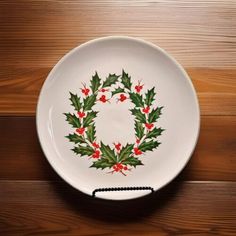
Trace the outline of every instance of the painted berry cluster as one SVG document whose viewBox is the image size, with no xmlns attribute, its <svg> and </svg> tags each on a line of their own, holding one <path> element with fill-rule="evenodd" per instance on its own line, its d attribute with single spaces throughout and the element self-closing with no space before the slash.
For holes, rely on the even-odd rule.
<svg viewBox="0 0 236 236">
<path fill-rule="evenodd" d="M 139 165 L 143 165 L 140 157 L 147 151 L 152 151 L 158 147 L 160 143 L 157 141 L 157 137 L 161 135 L 164 129 L 154 126 L 161 114 L 162 107 L 154 107 L 153 103 L 155 99 L 155 87 L 154 87 L 143 94 L 143 89 L 144 85 L 139 82 L 133 85 L 131 81 L 131 77 L 123 70 L 121 75 L 111 74 L 103 81 L 98 75 L 97 72 L 92 77 L 89 88 L 84 83 L 81 89 L 82 97 L 77 96 L 76 94 L 70 93 L 70 101 L 76 112 L 72 114 L 70 113 L 65 113 L 66 121 L 74 128 L 74 132 L 65 137 L 75 144 L 73 151 L 80 156 L 86 156 L 94 160 L 90 167 L 103 169 L 107 168 L 110 169 L 109 173 L 117 172 L 126 175 L 126 172 Z M 97 102 L 106 103 L 110 103 L 110 100 L 115 96 L 117 103 L 125 102 L 129 99 L 133 103 L 134 107 L 130 110 L 135 120 L 135 133 L 136 139 L 134 143 L 128 143 L 123 146 L 119 142 L 110 147 L 97 139 L 96 134 L 95 118 L 99 112 L 92 109 Z"/>
</svg>

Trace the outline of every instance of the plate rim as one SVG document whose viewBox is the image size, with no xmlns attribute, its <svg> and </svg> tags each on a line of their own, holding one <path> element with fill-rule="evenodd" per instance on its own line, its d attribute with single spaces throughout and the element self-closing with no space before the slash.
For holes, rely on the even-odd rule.
<svg viewBox="0 0 236 236">
<path fill-rule="evenodd" d="M 68 184 L 77 190 L 87 195 L 92 196 L 92 191 L 85 191 L 85 189 L 78 188 L 71 179 L 66 176 L 60 168 L 58 168 L 48 156 L 45 145 L 43 145 L 42 139 L 44 138 L 40 135 L 40 131 L 39 110 L 41 98 L 43 95 L 45 89 L 44 89 L 49 78 L 66 59 L 72 54 L 76 51 L 91 44 L 96 43 L 101 41 L 112 40 L 128 40 L 144 44 L 151 47 L 156 50 L 162 53 L 171 61 L 175 64 L 182 73 L 186 79 L 191 89 L 192 94 L 194 99 L 194 102 L 196 106 L 197 118 L 197 131 L 194 143 L 192 145 L 190 153 L 185 156 L 188 156 L 183 164 L 175 174 L 167 181 L 163 183 L 159 186 L 152 186 L 155 192 L 160 190 L 174 180 L 184 169 L 191 158 L 197 144 L 199 137 L 200 132 L 201 116 L 200 107 L 196 91 L 190 78 L 184 68 L 171 54 L 167 53 L 164 49 L 157 45 L 151 42 L 138 37 L 122 36 L 107 36 L 103 37 L 99 37 L 85 42 L 75 47 L 70 50 L 60 58 L 50 71 L 47 76 L 42 85 L 40 91 L 37 101 L 36 110 L 36 126 L 37 134 L 41 148 L 47 160 L 55 172 Z M 95 197 L 107 200 L 127 200 L 139 198 L 147 195 L 149 193 L 144 193 L 144 194 L 127 198 L 117 199 L 112 198 L 112 194 L 108 195 L 108 197 Z"/>
</svg>

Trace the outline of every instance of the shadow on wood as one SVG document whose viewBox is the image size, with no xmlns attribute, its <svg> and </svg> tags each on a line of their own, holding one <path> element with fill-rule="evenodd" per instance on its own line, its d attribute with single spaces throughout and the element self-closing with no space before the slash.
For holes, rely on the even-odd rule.
<svg viewBox="0 0 236 236">
<path fill-rule="evenodd" d="M 69 208 L 73 211 L 83 215 L 87 217 L 92 218 L 103 221 L 115 223 L 121 223 L 137 221 L 141 220 L 146 217 L 147 217 L 157 210 L 161 210 L 166 204 L 174 198 L 175 194 L 183 183 L 178 181 L 174 181 L 168 185 L 160 190 L 144 197 L 132 200 L 118 201 L 105 200 L 94 198 L 84 194 L 73 188 L 65 182 L 58 184 L 52 183 L 52 187 L 67 206 Z"/>
</svg>

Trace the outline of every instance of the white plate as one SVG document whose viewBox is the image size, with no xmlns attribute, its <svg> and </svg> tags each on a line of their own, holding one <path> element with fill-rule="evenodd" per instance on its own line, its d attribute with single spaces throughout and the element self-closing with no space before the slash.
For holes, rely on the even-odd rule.
<svg viewBox="0 0 236 236">
<path fill-rule="evenodd" d="M 196 144 L 199 132 L 200 120 L 199 106 L 195 91 L 190 79 L 184 70 L 176 61 L 160 48 L 143 40 L 127 37 L 106 37 L 90 41 L 72 50 L 59 61 L 50 73 L 43 86 L 40 94 L 37 109 L 37 130 L 42 148 L 50 164 L 63 179 L 75 188 L 89 195 L 95 195 L 100 198 L 107 199 L 132 199 L 148 194 L 152 190 L 156 191 L 164 186 L 176 177 L 184 167 L 190 158 Z M 82 104 L 77 104 L 77 109 L 83 106 L 85 110 L 85 118 L 80 118 L 69 100 L 71 96 L 69 92 L 80 97 Z M 94 96 L 90 87 L 95 71 L 96 71 L 106 91 L 101 90 L 102 85 L 96 90 L 96 81 L 99 86 L 99 80 L 95 75 L 93 82 Z M 116 94 L 112 97 L 112 91 L 119 87 L 126 87 L 125 92 Z M 146 99 L 147 91 L 153 88 L 156 94 L 153 103 L 151 98 L 153 93 L 149 92 Z M 74 119 L 70 115 L 66 116 L 77 128 L 69 124 L 64 113 L 74 114 Z M 110 188 L 120 187 L 122 191 L 110 191 Z M 135 131 L 135 119 L 138 121 L 139 130 Z M 77 152 L 88 155 L 81 156 L 72 151 L 74 147 Z M 96 145 L 93 141 L 94 135 L 94 128 L 96 132 Z M 90 90 L 87 96 L 84 90 L 84 86 Z M 132 115 L 130 109 L 136 108 L 135 115 Z M 89 118 L 96 113 L 96 118 L 89 121 Z M 69 142 L 75 138 L 79 143 Z M 137 136 L 142 137 L 138 145 Z M 119 151 L 119 145 L 115 147 L 114 143 L 121 143 Z M 163 105 L 160 117 L 157 115 Z M 70 133 L 76 135 L 65 138 Z M 122 189 L 129 186 L 135 189 Z M 110 76 L 109 74 L 115 74 L 120 77 Z M 160 136 L 160 127 L 164 130 Z M 108 188 L 106 192 L 99 188 Z M 80 125 L 85 126 L 85 130 L 81 129 Z M 158 142 L 162 143 L 157 148 Z M 80 116 L 83 116 L 82 108 Z M 95 167 L 107 167 L 103 169 Z M 72 96 L 77 103 L 76 97 Z M 95 147 L 98 143 L 99 147 Z"/>
</svg>

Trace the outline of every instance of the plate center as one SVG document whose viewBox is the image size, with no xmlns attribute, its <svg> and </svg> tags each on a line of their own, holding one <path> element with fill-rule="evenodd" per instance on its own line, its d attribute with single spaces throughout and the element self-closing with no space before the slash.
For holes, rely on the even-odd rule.
<svg viewBox="0 0 236 236">
<path fill-rule="evenodd" d="M 124 102 L 116 102 L 116 98 L 112 98 L 110 103 L 102 104 L 96 104 L 96 108 L 99 112 L 96 118 L 96 125 L 97 137 L 98 141 L 102 141 L 105 144 L 113 145 L 114 141 L 115 143 L 119 142 L 124 145 L 129 142 L 130 143 L 135 142 L 134 119 L 130 111 L 128 110 L 132 108 L 131 102 L 127 100 Z"/>
</svg>

